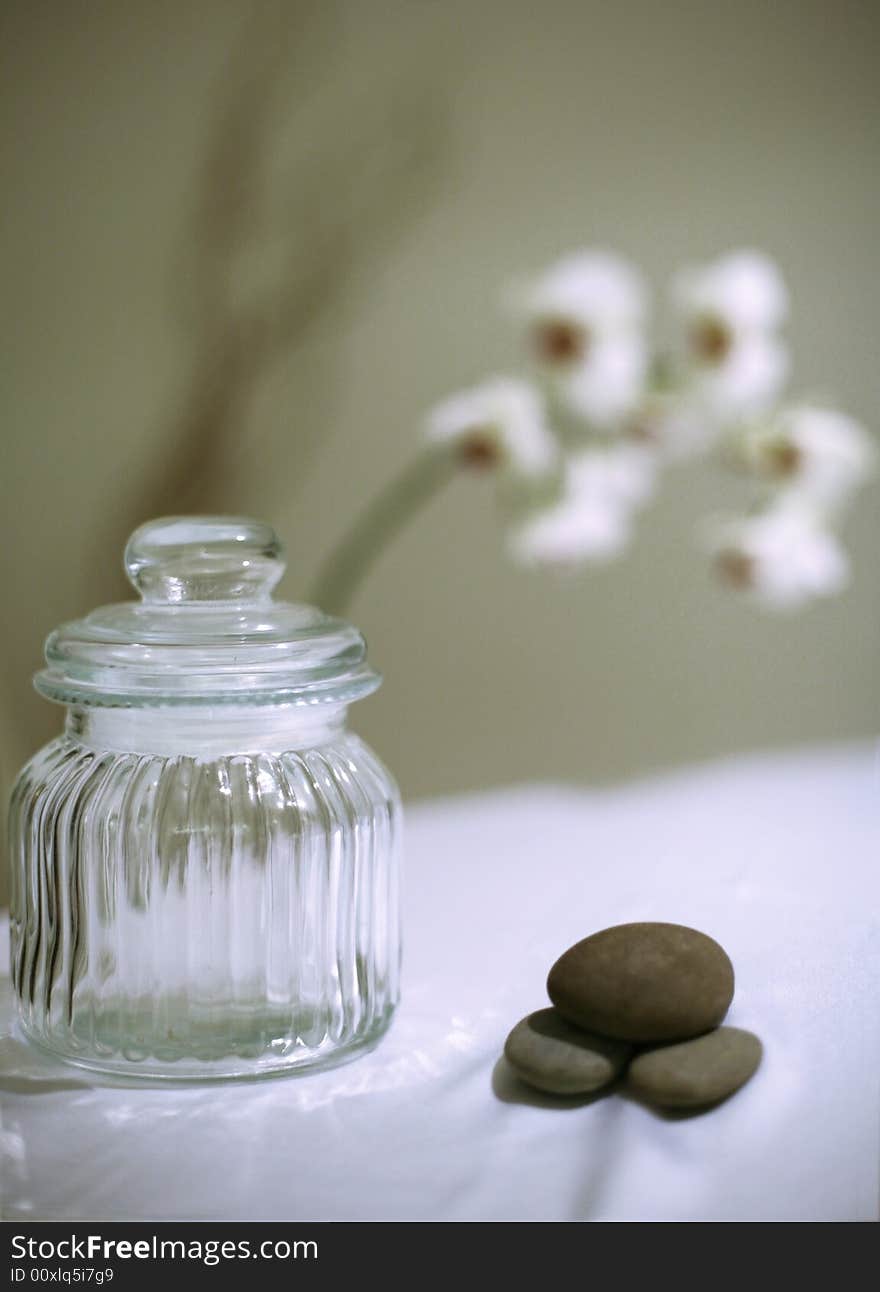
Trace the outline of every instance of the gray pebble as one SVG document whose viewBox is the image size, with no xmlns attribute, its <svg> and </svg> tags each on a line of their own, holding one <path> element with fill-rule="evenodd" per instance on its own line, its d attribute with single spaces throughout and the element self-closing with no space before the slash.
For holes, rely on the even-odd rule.
<svg viewBox="0 0 880 1292">
<path fill-rule="evenodd" d="M 748 1081 L 757 1069 L 762 1058 L 762 1043 L 753 1033 L 733 1027 L 723 1027 L 689 1041 L 650 1050 L 637 1056 L 630 1065 L 627 1082 L 631 1089 L 646 1101 L 665 1108 L 698 1108 L 716 1103 L 732 1094 Z"/>
<path fill-rule="evenodd" d="M 545 1008 L 529 1015 L 518 1023 L 508 1036 L 504 1050 L 507 1060 L 523 1080 L 537 1089 L 554 1094 L 571 1095 L 590 1093 L 610 1083 L 624 1067 L 632 1051 L 631 1046 L 591 1034 L 571 1025 L 552 1008 Z"/>
</svg>

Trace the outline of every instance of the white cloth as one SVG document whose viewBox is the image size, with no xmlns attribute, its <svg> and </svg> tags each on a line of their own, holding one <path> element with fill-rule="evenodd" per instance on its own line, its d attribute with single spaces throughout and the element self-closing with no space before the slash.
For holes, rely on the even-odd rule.
<svg viewBox="0 0 880 1292">
<path fill-rule="evenodd" d="M 873 747 L 862 746 L 744 759 L 618 789 L 596 791 L 534 786 L 417 805 L 408 811 L 404 999 L 391 1032 L 374 1054 L 332 1072 L 251 1084 L 158 1089 L 108 1084 L 39 1055 L 14 1036 L 7 978 L 0 1021 L 2 1200 L 5 1219 L 708 1219 L 876 1219 L 878 1214 L 880 889 L 878 763 Z M 549 964 L 572 942 L 609 924 L 640 919 L 674 920 L 705 930 L 725 945 L 736 967 L 737 991 L 729 1021 L 756 1031 L 765 1041 L 765 1060 L 754 1080 L 720 1109 L 690 1118 L 664 1118 L 623 1097 L 556 1101 L 521 1088 L 499 1057 L 506 1033 L 522 1014 L 545 1004 L 544 983 Z"/>
</svg>

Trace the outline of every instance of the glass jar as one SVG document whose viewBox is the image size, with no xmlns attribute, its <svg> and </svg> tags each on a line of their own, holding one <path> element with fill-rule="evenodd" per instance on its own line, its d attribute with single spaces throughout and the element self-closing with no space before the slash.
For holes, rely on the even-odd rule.
<svg viewBox="0 0 880 1292">
<path fill-rule="evenodd" d="M 272 529 L 249 519 L 195 517 L 153 521 L 135 532 L 126 547 L 125 568 L 143 600 L 105 607 L 52 633 L 46 644 L 47 668 L 35 678 L 41 694 L 68 706 L 65 731 L 26 764 L 13 791 L 10 819 L 12 870 L 12 970 L 22 1029 L 29 1038 L 73 1063 L 106 1072 L 176 1080 L 268 1075 L 337 1063 L 371 1047 L 388 1027 L 399 993 L 399 795 L 392 777 L 368 747 L 345 727 L 347 704 L 375 690 L 381 679 L 366 663 L 364 639 L 354 628 L 313 608 L 273 600 L 272 590 L 284 570 L 281 547 Z"/>
</svg>

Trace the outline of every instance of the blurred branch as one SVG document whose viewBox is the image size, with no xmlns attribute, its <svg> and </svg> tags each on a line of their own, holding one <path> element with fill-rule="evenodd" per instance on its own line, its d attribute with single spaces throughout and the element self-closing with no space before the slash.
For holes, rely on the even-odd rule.
<svg viewBox="0 0 880 1292">
<path fill-rule="evenodd" d="M 433 77 L 441 75 L 436 28 L 428 10 L 372 3 L 370 20 L 346 33 L 361 13 L 343 0 L 261 0 L 252 5 L 220 77 L 189 225 L 170 271 L 180 313 L 192 348 L 192 365 L 147 474 L 117 486 L 80 548 L 82 610 L 119 593 L 122 577 L 117 559 L 130 529 L 151 516 L 176 512 L 237 510 L 246 460 L 253 443 L 251 403 L 274 364 L 307 350 L 330 309 L 341 323 L 356 273 L 386 251 L 401 228 L 415 219 L 431 194 L 446 140 L 445 111 Z M 327 353 L 328 371 L 314 376 L 313 349 L 308 356 L 308 421 L 295 421 L 291 408 L 282 409 L 275 428 L 290 441 L 290 491 L 303 480 L 308 457 L 327 429 L 338 380 L 338 352 Z M 4 777 L 34 748 L 8 689 L 21 681 L 10 674 L 2 696 Z M 253 288 L 254 269 L 264 268 L 268 253 L 270 273 L 256 274 L 263 286 Z M 272 174 L 282 153 L 281 174 Z"/>
<path fill-rule="evenodd" d="M 334 615 L 346 613 L 354 592 L 390 542 L 418 512 L 456 473 L 459 463 L 455 456 L 444 448 L 424 451 L 388 482 L 356 519 L 320 569 L 307 598 L 309 602 Z"/>
<path fill-rule="evenodd" d="M 223 78 L 180 278 L 185 288 L 186 320 L 194 335 L 194 360 L 157 470 L 142 480 L 126 505 L 126 529 L 152 515 L 191 511 L 239 510 L 237 498 L 254 431 L 248 425 L 252 399 L 273 366 L 301 349 L 330 309 L 340 312 L 358 269 L 385 251 L 403 223 L 411 221 L 428 192 L 445 134 L 436 94 L 414 66 L 412 43 L 376 46 L 382 64 L 358 86 L 340 59 L 340 15 L 332 5 L 301 0 L 297 3 L 258 5 L 250 18 Z M 303 481 L 303 463 L 327 424 L 297 425 L 296 466 L 290 488 Z M 271 168 L 281 144 L 286 142 L 295 155 L 281 177 L 282 197 L 273 193 Z M 278 121 L 278 101 L 286 85 L 295 95 L 294 110 Z M 101 538 L 102 559 L 126 537 L 122 532 Z M 271 275 L 253 274 L 262 259 L 269 259 Z M 290 413 L 280 423 L 290 436 Z"/>
</svg>

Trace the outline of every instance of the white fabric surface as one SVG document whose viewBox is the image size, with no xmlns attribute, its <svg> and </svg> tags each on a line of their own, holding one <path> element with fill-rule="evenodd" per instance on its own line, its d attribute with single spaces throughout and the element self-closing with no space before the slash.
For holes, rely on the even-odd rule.
<svg viewBox="0 0 880 1292">
<path fill-rule="evenodd" d="M 102 1083 L 28 1049 L 12 1032 L 9 981 L 5 979 L 0 1027 L 2 1200 L 5 1219 L 322 1219 L 327 1218 L 876 1219 L 878 1214 L 880 886 L 878 764 L 874 747 L 860 746 L 745 759 L 605 792 L 533 786 L 415 806 L 408 811 L 404 999 L 391 1032 L 375 1053 L 333 1072 L 247 1085 L 157 1089 Z M 767 1046 L 763 1066 L 748 1087 L 711 1114 L 666 1119 L 619 1095 L 587 1102 L 530 1095 L 498 1060 L 506 1033 L 519 1016 L 543 1004 L 547 967 L 572 941 L 609 924 L 643 918 L 694 924 L 719 939 L 734 960 L 738 984 L 730 1021 L 758 1032 Z"/>
</svg>

